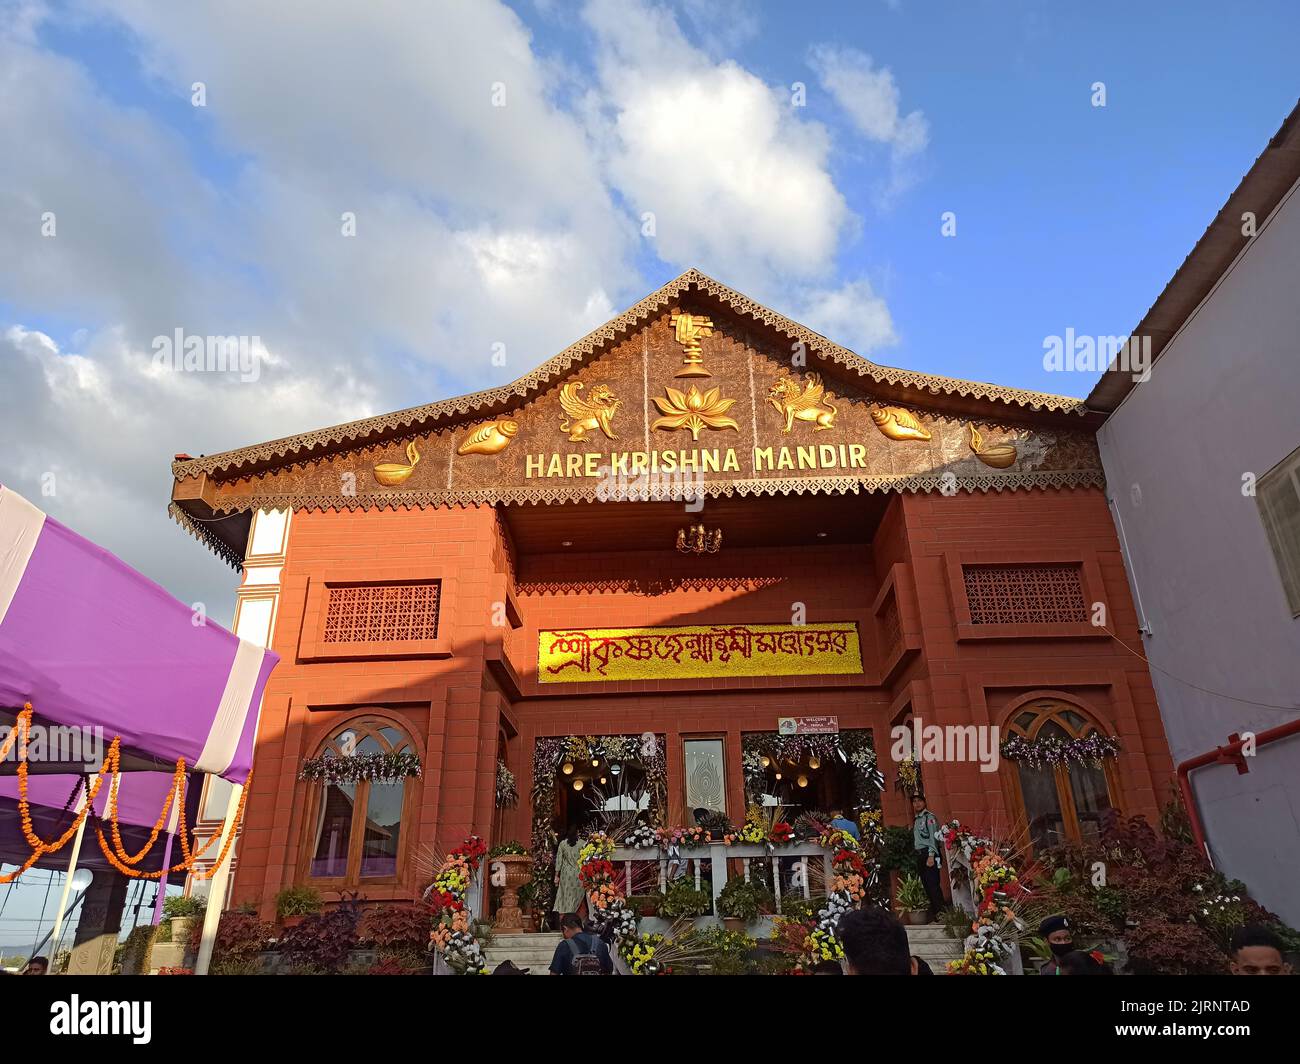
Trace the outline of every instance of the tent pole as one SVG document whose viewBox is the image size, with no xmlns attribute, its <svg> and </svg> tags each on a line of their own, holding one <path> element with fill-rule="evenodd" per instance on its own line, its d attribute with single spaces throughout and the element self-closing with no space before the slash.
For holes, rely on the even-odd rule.
<svg viewBox="0 0 1300 1064">
<path fill-rule="evenodd" d="M 208 974 L 220 918 L 227 890 L 230 871 L 234 858 L 233 845 L 226 859 L 215 870 L 210 882 L 207 905 L 204 914 L 201 940 L 194 971 L 196 976 Z M 235 823 L 244 786 L 235 783 L 231 789 L 221 837 L 225 841 L 235 829 Z"/>
<path fill-rule="evenodd" d="M 71 890 L 72 880 L 78 860 L 86 824 L 89 819 L 89 813 L 82 817 L 75 836 L 68 867 L 57 908 L 52 937 L 56 947 L 61 939 L 62 926 L 67 907 L 68 898 Z M 82 794 L 77 807 L 77 814 L 79 817 L 85 808 L 88 796 L 88 789 Z M 54 962 L 51 958 L 51 968 Z"/>
</svg>

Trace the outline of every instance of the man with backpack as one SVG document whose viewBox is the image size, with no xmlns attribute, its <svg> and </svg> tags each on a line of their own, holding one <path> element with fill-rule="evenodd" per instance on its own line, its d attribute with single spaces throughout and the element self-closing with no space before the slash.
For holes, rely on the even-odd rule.
<svg viewBox="0 0 1300 1064">
<path fill-rule="evenodd" d="M 560 927 L 564 938 L 557 946 L 549 970 L 552 975 L 609 975 L 613 973 L 613 962 L 608 946 L 595 934 L 583 930 L 582 922 L 576 913 L 569 913 L 562 918 Z"/>
</svg>

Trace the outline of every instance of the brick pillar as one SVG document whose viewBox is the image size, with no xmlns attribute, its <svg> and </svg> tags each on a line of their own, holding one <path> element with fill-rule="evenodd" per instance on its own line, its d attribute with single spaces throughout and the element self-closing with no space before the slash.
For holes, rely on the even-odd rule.
<svg viewBox="0 0 1300 1064">
<path fill-rule="evenodd" d="M 80 975 L 111 975 L 112 966 L 130 881 L 127 877 L 115 872 L 98 872 L 85 894 L 72 948 L 67 974 Z"/>
</svg>

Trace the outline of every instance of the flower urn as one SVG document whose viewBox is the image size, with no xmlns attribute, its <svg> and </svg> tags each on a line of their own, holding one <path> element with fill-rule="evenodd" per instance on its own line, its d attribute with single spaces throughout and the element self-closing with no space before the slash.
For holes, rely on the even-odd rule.
<svg viewBox="0 0 1300 1064">
<path fill-rule="evenodd" d="M 502 888 L 502 898 L 493 923 L 494 930 L 504 933 L 523 931 L 523 914 L 519 905 L 518 890 L 531 881 L 533 870 L 533 860 L 528 854 L 504 854 L 490 859 L 489 872 L 491 884 Z"/>
</svg>

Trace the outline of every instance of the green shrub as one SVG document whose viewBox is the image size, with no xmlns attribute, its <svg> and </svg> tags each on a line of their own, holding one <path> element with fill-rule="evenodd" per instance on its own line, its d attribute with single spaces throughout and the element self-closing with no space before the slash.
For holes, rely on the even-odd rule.
<svg viewBox="0 0 1300 1064">
<path fill-rule="evenodd" d="M 659 910 L 661 915 L 671 919 L 682 917 L 693 917 L 703 915 L 709 911 L 711 904 L 711 896 L 703 890 L 696 890 L 692 880 L 686 876 L 673 881 L 669 886 Z"/>
<path fill-rule="evenodd" d="M 277 917 L 282 920 L 287 917 L 307 916 L 319 913 L 322 907 L 322 899 L 320 893 L 310 886 L 300 885 L 284 889 L 276 895 L 276 907 Z"/>
<path fill-rule="evenodd" d="M 201 897 L 176 895 L 165 899 L 164 904 L 164 917 L 168 919 L 202 916 L 206 908 L 206 899 Z"/>
</svg>

